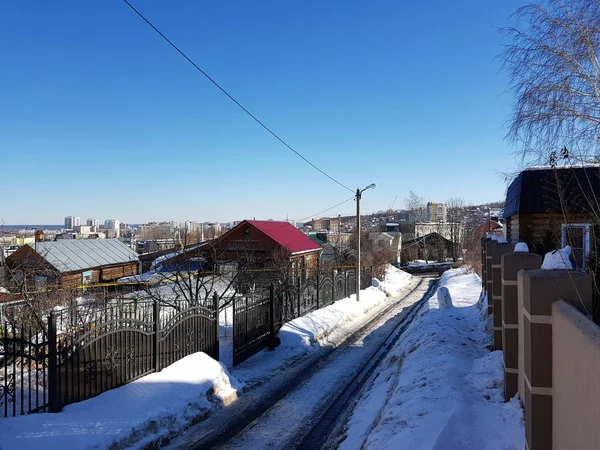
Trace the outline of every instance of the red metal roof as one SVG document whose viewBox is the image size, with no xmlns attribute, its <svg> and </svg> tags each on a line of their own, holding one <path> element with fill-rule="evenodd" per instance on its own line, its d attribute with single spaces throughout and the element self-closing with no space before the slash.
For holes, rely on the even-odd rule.
<svg viewBox="0 0 600 450">
<path fill-rule="evenodd" d="M 287 248 L 293 253 L 297 253 L 309 251 L 313 251 L 321 249 L 322 247 L 305 234 L 288 222 L 274 221 L 246 220 L 246 222 L 261 231 L 280 245 Z"/>
</svg>

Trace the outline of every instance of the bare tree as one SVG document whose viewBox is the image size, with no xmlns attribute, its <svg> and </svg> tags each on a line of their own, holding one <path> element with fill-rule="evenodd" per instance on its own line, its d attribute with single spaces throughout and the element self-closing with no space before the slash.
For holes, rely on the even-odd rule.
<svg viewBox="0 0 600 450">
<path fill-rule="evenodd" d="M 460 197 L 451 197 L 446 201 L 447 211 L 447 216 L 448 238 L 452 243 L 451 257 L 455 262 L 458 258 L 464 243 L 464 228 L 466 220 L 466 211 L 464 199 Z"/>
<path fill-rule="evenodd" d="M 545 164 L 552 163 L 561 149 L 568 148 L 569 156 L 581 163 L 598 160 L 600 131 L 600 61 L 598 55 L 600 44 L 600 0 L 547 0 L 540 4 L 524 6 L 515 13 L 518 25 L 501 30 L 510 39 L 502 54 L 503 66 L 510 75 L 510 90 L 516 95 L 512 114 L 509 120 L 509 137 L 519 144 L 524 158 Z"/>
<path fill-rule="evenodd" d="M 412 191 L 410 191 L 408 197 L 405 198 L 405 206 L 409 213 L 409 221 L 414 222 L 420 222 L 424 220 L 425 211 L 426 205 L 425 198 L 419 195 Z"/>
</svg>

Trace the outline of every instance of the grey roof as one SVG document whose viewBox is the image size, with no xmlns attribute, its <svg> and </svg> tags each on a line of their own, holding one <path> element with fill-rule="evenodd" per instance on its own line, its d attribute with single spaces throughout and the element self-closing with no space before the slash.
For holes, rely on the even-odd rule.
<svg viewBox="0 0 600 450">
<path fill-rule="evenodd" d="M 139 255 L 118 239 L 84 239 L 80 240 L 65 240 L 50 242 L 39 242 L 34 245 L 27 244 L 60 272 L 64 273 L 81 271 L 102 266 L 121 264 L 131 262 L 137 262 L 139 259 Z"/>
</svg>

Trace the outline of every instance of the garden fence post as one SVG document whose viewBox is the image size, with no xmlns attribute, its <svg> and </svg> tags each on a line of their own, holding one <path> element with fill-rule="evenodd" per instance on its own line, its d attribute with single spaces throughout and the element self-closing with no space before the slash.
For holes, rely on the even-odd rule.
<svg viewBox="0 0 600 450">
<path fill-rule="evenodd" d="M 220 357 L 220 350 L 219 335 L 220 331 L 219 308 L 219 296 L 216 291 L 213 295 L 213 305 L 215 316 L 215 331 L 214 340 L 215 338 L 214 344 L 215 348 L 213 357 L 218 361 Z"/>
<path fill-rule="evenodd" d="M 153 347 L 154 359 L 153 357 L 154 371 L 156 372 L 160 371 L 160 359 L 159 348 L 160 316 L 159 303 L 154 299 L 153 308 L 154 331 L 153 340 Z"/>
<path fill-rule="evenodd" d="M 301 312 L 300 308 L 301 304 L 301 279 L 298 275 L 297 280 L 297 317 L 299 317 L 301 316 Z"/>
<path fill-rule="evenodd" d="M 48 321 L 48 356 L 49 360 L 48 369 L 48 379 L 49 401 L 49 411 L 52 413 L 60 412 L 62 408 L 61 407 L 59 395 L 58 375 L 57 354 L 57 319 L 55 313 L 51 311 Z"/>
<path fill-rule="evenodd" d="M 346 269 L 344 272 L 344 298 L 345 298 L 349 296 L 348 287 L 348 272 Z"/>
<path fill-rule="evenodd" d="M 319 309 L 320 305 L 320 272 L 321 271 L 317 270 L 316 283 L 316 308 Z"/>
<path fill-rule="evenodd" d="M 269 346 L 269 350 L 273 350 L 275 347 L 275 328 L 274 305 L 274 285 L 272 282 L 269 287 L 269 309 L 270 323 L 269 321 L 270 329 Z"/>
<path fill-rule="evenodd" d="M 336 300 L 335 293 L 335 286 L 336 282 L 335 275 L 335 269 L 332 269 L 331 273 L 332 277 L 332 303 Z"/>
</svg>

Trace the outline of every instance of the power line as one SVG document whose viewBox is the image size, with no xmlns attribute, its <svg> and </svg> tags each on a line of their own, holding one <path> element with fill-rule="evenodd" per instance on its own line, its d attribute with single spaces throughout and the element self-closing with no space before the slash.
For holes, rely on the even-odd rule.
<svg viewBox="0 0 600 450">
<path fill-rule="evenodd" d="M 313 218 L 333 209 L 343 204 L 355 199 L 355 197 L 353 196 L 331 207 L 312 215 L 301 219 L 297 220 L 297 222 L 301 222 L 310 218 Z"/>
<path fill-rule="evenodd" d="M 255 121 L 282 144 L 319 172 L 340 186 L 354 193 L 354 191 L 331 176 L 314 164 L 292 147 L 268 127 L 247 109 L 222 87 L 191 59 L 157 28 L 140 12 L 127 0 L 123 1 L 141 18 L 170 45 L 202 74 L 215 86 L 240 108 Z"/>
</svg>

